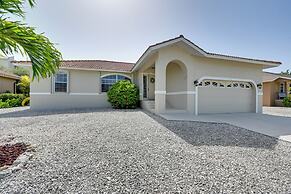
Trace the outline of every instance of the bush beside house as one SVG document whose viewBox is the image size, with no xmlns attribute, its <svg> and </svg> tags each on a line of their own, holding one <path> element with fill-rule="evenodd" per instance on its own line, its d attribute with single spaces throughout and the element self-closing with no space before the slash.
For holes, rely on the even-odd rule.
<svg viewBox="0 0 291 194">
<path fill-rule="evenodd" d="M 0 108 L 5 108 L 16 107 L 21 106 L 21 104 L 25 97 L 23 94 L 17 94 L 7 93 L 3 93 L 5 94 L 0 94 Z"/>
<path fill-rule="evenodd" d="M 123 81 L 119 81 L 113 85 L 107 93 L 108 97 L 108 100 L 111 104 L 113 108 L 120 109 L 133 109 L 137 107 L 138 106 L 139 98 L 139 92 L 137 86 L 133 83 L 127 80 L 121 80 Z"/>
<path fill-rule="evenodd" d="M 30 86 L 30 78 L 26 75 L 22 76 L 21 77 L 20 82 L 16 85 L 18 86 L 20 91 L 22 94 L 5 93 L 1 94 L 0 95 L 0 108 L 8 108 L 15 107 L 24 106 L 28 105 L 30 100 L 29 96 Z"/>
<path fill-rule="evenodd" d="M 289 97 L 287 97 L 283 99 L 283 105 L 286 107 L 291 107 L 291 98 Z"/>
</svg>

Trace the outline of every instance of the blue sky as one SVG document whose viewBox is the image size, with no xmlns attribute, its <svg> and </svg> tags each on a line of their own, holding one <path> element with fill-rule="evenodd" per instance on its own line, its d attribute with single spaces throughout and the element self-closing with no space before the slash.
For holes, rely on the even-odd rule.
<svg viewBox="0 0 291 194">
<path fill-rule="evenodd" d="M 209 52 L 263 59 L 278 60 L 284 63 L 280 68 L 269 69 L 269 71 L 278 72 L 291 68 L 291 1 L 285 0 L 218 0 L 98 0 L 37 0 L 37 5 L 33 9 L 27 8 L 26 23 L 37 28 L 38 32 L 44 32 L 57 46 L 63 54 L 63 59 L 100 59 L 135 62 L 149 45 L 175 37 L 181 34 Z"/>
</svg>

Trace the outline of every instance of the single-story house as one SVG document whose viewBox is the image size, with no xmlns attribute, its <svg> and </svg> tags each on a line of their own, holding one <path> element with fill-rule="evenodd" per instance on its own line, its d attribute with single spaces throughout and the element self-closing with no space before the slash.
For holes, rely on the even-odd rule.
<svg viewBox="0 0 291 194">
<path fill-rule="evenodd" d="M 274 73 L 264 72 L 263 75 L 263 105 L 266 106 L 283 106 L 283 100 L 286 96 L 291 98 L 291 76 L 278 74 Z"/>
<path fill-rule="evenodd" d="M 108 102 L 106 93 L 112 84 L 119 80 L 127 79 L 137 84 L 140 90 L 140 98 L 142 107 L 153 111 L 157 113 L 164 113 L 169 112 L 198 114 L 215 113 L 254 112 L 259 114 L 262 110 L 262 69 L 280 66 L 281 62 L 254 59 L 211 53 L 204 50 L 196 45 L 192 42 L 181 35 L 175 38 L 150 46 L 135 63 L 131 63 L 96 60 L 66 60 L 62 61 L 59 71 L 55 76 L 47 79 L 37 80 L 33 81 L 31 85 L 31 109 L 38 110 L 60 109 L 73 108 L 102 108 L 111 106 Z M 30 62 L 24 61 L 15 61 L 14 64 L 30 66 Z"/>
<path fill-rule="evenodd" d="M 7 93 L 5 92 L 15 93 L 16 91 L 16 85 L 17 81 L 21 78 L 19 76 L 9 73 L 0 70 L 0 93 Z"/>
</svg>

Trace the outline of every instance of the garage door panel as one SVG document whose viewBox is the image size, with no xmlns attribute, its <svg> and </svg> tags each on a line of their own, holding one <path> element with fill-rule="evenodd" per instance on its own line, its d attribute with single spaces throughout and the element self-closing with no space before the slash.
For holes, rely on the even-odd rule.
<svg viewBox="0 0 291 194">
<path fill-rule="evenodd" d="M 199 113 L 205 114 L 210 113 L 229 113 L 250 112 L 255 112 L 255 94 L 254 89 L 228 88 L 224 88 L 204 87 L 200 87 L 198 97 Z"/>
</svg>

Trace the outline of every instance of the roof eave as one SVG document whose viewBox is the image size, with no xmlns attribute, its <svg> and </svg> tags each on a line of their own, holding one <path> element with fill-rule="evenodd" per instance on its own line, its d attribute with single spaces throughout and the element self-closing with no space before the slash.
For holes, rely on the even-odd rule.
<svg viewBox="0 0 291 194">
<path fill-rule="evenodd" d="M 171 40 L 162 42 L 155 45 L 150 46 L 142 55 L 139 59 L 134 66 L 132 70 L 133 71 L 137 70 L 141 64 L 147 57 L 149 55 L 153 52 L 159 49 L 178 42 L 182 41 L 186 44 L 190 46 L 197 51 L 203 56 L 207 58 L 219 59 L 231 61 L 237 61 L 242 62 L 255 64 L 259 65 L 263 65 L 263 69 L 269 68 L 276 67 L 280 66 L 282 63 L 280 62 L 274 61 L 267 61 L 255 59 L 248 59 L 240 57 L 225 56 L 207 52 L 189 40 L 183 37 L 184 36 L 179 36 L 179 37 L 172 39 Z"/>
</svg>

